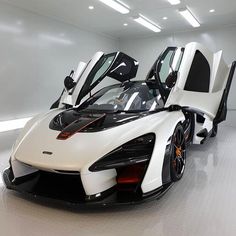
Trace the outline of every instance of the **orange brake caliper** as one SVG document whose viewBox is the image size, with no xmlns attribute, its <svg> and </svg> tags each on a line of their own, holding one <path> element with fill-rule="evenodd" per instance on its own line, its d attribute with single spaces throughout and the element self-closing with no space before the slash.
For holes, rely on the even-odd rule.
<svg viewBox="0 0 236 236">
<path fill-rule="evenodd" d="M 181 157 L 182 153 L 182 148 L 180 147 L 176 147 L 176 155 L 178 158 Z"/>
</svg>

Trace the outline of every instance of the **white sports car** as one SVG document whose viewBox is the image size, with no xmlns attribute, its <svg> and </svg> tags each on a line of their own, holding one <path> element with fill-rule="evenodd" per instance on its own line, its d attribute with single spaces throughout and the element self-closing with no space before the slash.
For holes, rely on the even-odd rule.
<svg viewBox="0 0 236 236">
<path fill-rule="evenodd" d="M 129 204 L 142 202 L 148 199 L 155 199 L 161 196 L 176 181 L 180 180 L 184 172 L 186 160 L 186 147 L 190 144 L 203 144 L 209 137 L 217 134 L 217 125 L 226 119 L 227 109 L 227 99 L 236 65 L 235 61 L 229 67 L 222 58 L 222 51 L 213 53 L 198 43 L 190 43 L 183 47 L 169 47 L 160 55 L 152 67 L 145 80 L 133 80 L 136 76 L 138 65 L 137 61 L 121 52 L 106 54 L 99 52 L 86 64 L 81 62 L 76 71 L 65 78 L 65 87 L 58 101 L 53 104 L 49 112 L 37 116 L 27 123 L 13 147 L 10 162 L 10 167 L 6 169 L 3 175 L 7 188 L 15 190 L 30 196 L 81 205 L 104 206 L 114 204 Z"/>
</svg>

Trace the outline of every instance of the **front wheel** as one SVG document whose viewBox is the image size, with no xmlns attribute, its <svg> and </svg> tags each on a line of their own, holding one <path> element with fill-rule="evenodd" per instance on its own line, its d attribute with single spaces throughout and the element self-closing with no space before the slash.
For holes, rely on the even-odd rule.
<svg viewBox="0 0 236 236">
<path fill-rule="evenodd" d="M 173 182 L 180 180 L 182 177 L 185 169 L 186 159 L 186 145 L 185 141 L 184 132 L 183 128 L 181 124 L 178 124 L 176 127 L 172 137 L 171 144 L 171 157 L 170 168 L 171 178 Z"/>
</svg>

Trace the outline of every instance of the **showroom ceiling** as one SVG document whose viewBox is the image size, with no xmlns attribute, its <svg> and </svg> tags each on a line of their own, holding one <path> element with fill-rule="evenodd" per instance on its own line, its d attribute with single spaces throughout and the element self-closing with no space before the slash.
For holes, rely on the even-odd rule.
<svg viewBox="0 0 236 236">
<path fill-rule="evenodd" d="M 102 3 L 98 0 L 15 0 L 0 0 L 0 2 L 6 2 L 15 6 L 29 10 L 38 14 L 48 16 L 53 18 L 76 26 L 80 28 L 105 34 L 110 36 L 119 38 L 132 37 L 143 37 L 168 33 L 175 32 L 193 30 L 192 26 L 188 24 L 183 17 L 179 14 L 178 9 L 182 7 L 188 6 L 188 7 L 201 24 L 200 29 L 206 29 L 226 26 L 236 24 L 236 0 L 181 0 L 181 4 L 177 5 L 172 5 L 166 0 L 122 0 L 131 8 L 130 13 L 124 15 L 117 12 Z M 155 33 L 138 24 L 134 21 L 132 17 L 137 16 L 138 12 L 150 19 L 161 27 L 162 31 L 159 33 Z M 210 13 L 211 8 L 215 10 L 215 12 Z M 93 6 L 93 9 L 89 9 L 89 6 Z M 169 19 L 162 19 L 165 17 Z M 125 23 L 129 25 L 124 26 Z"/>
</svg>

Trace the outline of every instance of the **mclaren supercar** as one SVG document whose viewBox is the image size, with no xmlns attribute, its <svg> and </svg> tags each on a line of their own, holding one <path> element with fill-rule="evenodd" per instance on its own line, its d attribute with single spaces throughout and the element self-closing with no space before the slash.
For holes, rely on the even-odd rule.
<svg viewBox="0 0 236 236">
<path fill-rule="evenodd" d="M 221 51 L 213 53 L 198 43 L 190 43 L 183 47 L 168 47 L 157 59 L 148 74 L 142 81 L 140 77 L 135 80 L 139 64 L 136 60 L 121 52 L 106 54 L 99 52 L 87 63 L 80 62 L 76 71 L 67 76 L 64 82 L 65 86 L 59 99 L 55 102 L 47 113 L 36 116 L 27 123 L 14 145 L 10 160 L 10 166 L 3 173 L 5 185 L 9 188 L 31 196 L 78 205 L 106 206 L 117 204 L 133 204 L 160 197 L 174 182 L 180 180 L 184 173 L 186 161 L 186 149 L 189 144 L 202 144 L 210 137 L 216 136 L 218 124 L 226 119 L 227 109 L 227 100 L 236 65 L 235 61 L 229 66 L 224 62 Z"/>
</svg>

